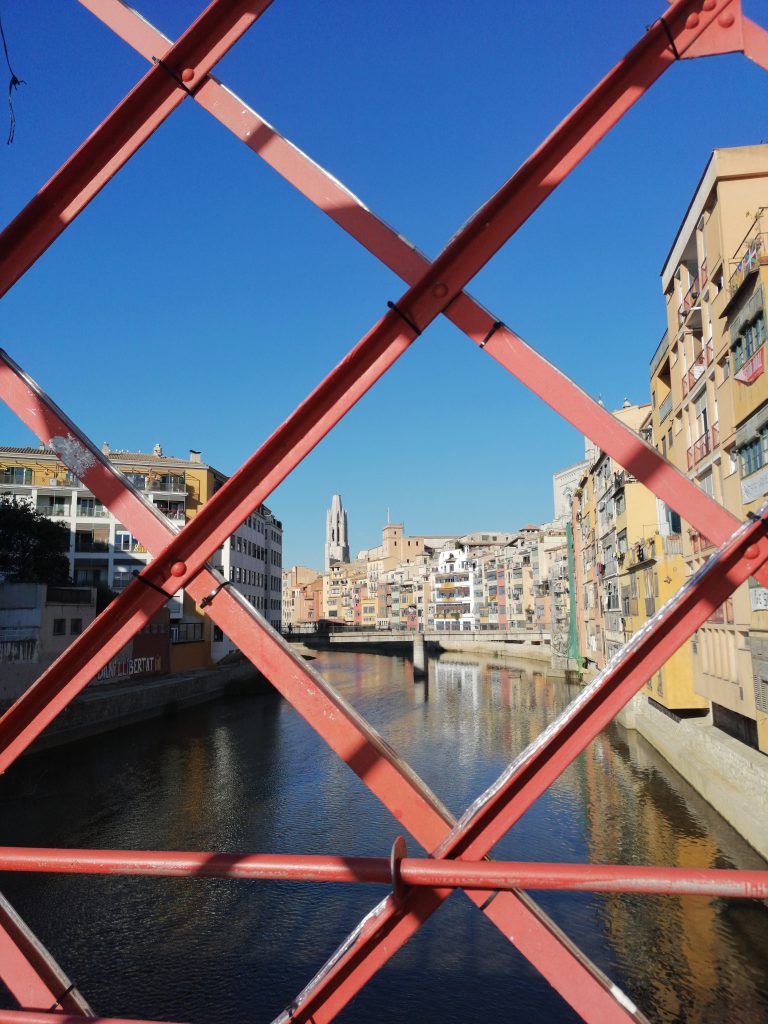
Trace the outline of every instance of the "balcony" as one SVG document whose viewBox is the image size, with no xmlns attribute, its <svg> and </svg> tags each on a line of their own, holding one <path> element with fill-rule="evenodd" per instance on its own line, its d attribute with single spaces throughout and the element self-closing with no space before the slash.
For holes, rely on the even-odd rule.
<svg viewBox="0 0 768 1024">
<path fill-rule="evenodd" d="M 94 499 L 78 499 L 77 504 L 77 518 L 108 518 L 110 514 L 107 508 L 102 505 L 102 503 Z"/>
<path fill-rule="evenodd" d="M 706 259 L 702 264 L 699 273 L 693 278 L 688 291 L 685 295 L 682 302 L 678 308 L 678 324 L 682 325 L 691 314 L 692 320 L 696 315 L 700 319 L 700 309 L 701 293 L 708 279 Z"/>
<path fill-rule="evenodd" d="M 659 407 L 659 422 L 663 423 L 671 413 L 672 407 L 672 394 L 670 393 L 661 403 Z"/>
<path fill-rule="evenodd" d="M 103 540 L 93 539 L 89 537 L 82 537 L 76 534 L 75 545 L 74 549 L 76 553 L 108 553 L 110 549 L 109 541 Z"/>
<path fill-rule="evenodd" d="M 663 538 L 663 544 L 664 554 L 668 556 L 678 555 L 682 555 L 682 537 L 678 534 L 671 534 Z"/>
<path fill-rule="evenodd" d="M 696 358 L 687 373 L 687 388 L 684 388 L 684 393 L 687 391 L 692 391 L 698 382 L 705 374 L 707 363 L 704 349 Z"/>
<path fill-rule="evenodd" d="M 730 295 L 734 296 L 753 271 L 757 270 L 760 265 L 768 263 L 768 233 L 759 230 L 745 242 L 743 254 L 738 260 L 732 262 L 733 269 L 728 283 Z M 759 228 L 760 222 L 760 217 L 754 222 Z"/>
<path fill-rule="evenodd" d="M 160 476 L 150 476 L 147 480 L 146 489 L 154 493 L 167 493 L 186 494 L 186 482 L 184 476 L 180 476 L 173 474 L 167 474 Z"/>
<path fill-rule="evenodd" d="M 623 629 L 621 612 L 617 610 L 606 611 L 605 626 L 606 632 L 616 633 L 620 633 Z"/>
<path fill-rule="evenodd" d="M 709 617 L 707 621 L 712 624 L 734 624 L 734 615 L 733 602 L 732 598 L 728 598 L 724 604 L 715 609 Z"/>
<path fill-rule="evenodd" d="M 719 426 L 716 422 L 711 428 L 701 435 L 687 451 L 687 464 L 689 471 L 706 456 L 716 448 L 719 443 Z"/>
<path fill-rule="evenodd" d="M 650 367 L 650 375 L 653 376 L 660 363 L 668 351 L 669 343 L 668 333 L 666 330 L 651 360 Z"/>
<path fill-rule="evenodd" d="M 7 485 L 32 486 L 33 482 L 32 470 L 25 468 L 8 468 L 0 471 L 0 484 Z"/>
<path fill-rule="evenodd" d="M 186 494 L 186 483 L 184 475 L 169 474 L 124 473 L 125 477 L 136 489 L 156 493 L 165 493 Z"/>
<path fill-rule="evenodd" d="M 49 518 L 54 518 L 69 517 L 71 513 L 71 508 L 68 502 L 62 503 L 52 501 L 48 502 L 43 498 L 38 498 L 37 505 L 37 511 Z"/>
</svg>

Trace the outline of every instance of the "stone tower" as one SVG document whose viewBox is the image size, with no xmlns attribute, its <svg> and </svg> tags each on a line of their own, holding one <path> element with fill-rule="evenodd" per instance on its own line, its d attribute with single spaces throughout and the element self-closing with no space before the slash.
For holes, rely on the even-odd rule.
<svg viewBox="0 0 768 1024">
<path fill-rule="evenodd" d="M 349 563 L 349 555 L 347 513 L 343 508 L 340 495 L 336 494 L 332 499 L 331 508 L 327 511 L 326 520 L 325 571 L 329 569 L 332 562 Z"/>
</svg>

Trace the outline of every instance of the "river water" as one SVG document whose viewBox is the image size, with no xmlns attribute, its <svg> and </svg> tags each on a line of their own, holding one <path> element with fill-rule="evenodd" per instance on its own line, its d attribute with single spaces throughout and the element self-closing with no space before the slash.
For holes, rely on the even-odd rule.
<svg viewBox="0 0 768 1024">
<path fill-rule="evenodd" d="M 0 782 L 0 845 L 386 855 L 401 827 L 286 703 L 270 695 L 231 698 L 22 760 Z M 7 874 L 0 887 L 101 1015 L 217 1023 L 272 1021 L 384 891 L 376 887 L 240 881 Z M 430 663 L 429 681 L 414 683 L 410 662 L 389 655 L 321 653 L 313 664 L 373 724 L 457 815 L 570 700 L 576 690 L 535 663 L 448 654 Z M 534 895 L 555 921 L 656 1022 L 768 1021 L 768 907 L 759 901 L 542 892 Z M 766 863 L 637 735 L 612 726 L 571 766 L 496 848 L 493 855 L 505 859 L 766 869 Z M 454 893 L 337 1019 L 391 1024 L 506 1021 L 575 1021 L 574 1014 L 461 893 Z M 0 992 L 0 1004 L 12 1008 L 11 997 Z"/>
</svg>

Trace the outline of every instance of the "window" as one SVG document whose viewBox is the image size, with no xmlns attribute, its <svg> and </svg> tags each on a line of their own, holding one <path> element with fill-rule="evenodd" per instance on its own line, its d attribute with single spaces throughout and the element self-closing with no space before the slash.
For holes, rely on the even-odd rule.
<svg viewBox="0 0 768 1024">
<path fill-rule="evenodd" d="M 82 631 L 83 627 L 81 618 L 74 618 L 70 620 L 70 635 L 79 635 Z"/>
<path fill-rule="evenodd" d="M 765 428 L 758 437 L 751 441 L 744 447 L 739 450 L 739 455 L 741 466 L 741 472 L 742 478 L 746 477 L 752 474 L 762 467 L 766 462 L 766 457 L 768 454 L 768 428 Z"/>
<path fill-rule="evenodd" d="M 224 634 L 220 627 L 214 625 L 213 630 L 213 642 L 222 642 L 224 638 Z"/>
<path fill-rule="evenodd" d="M 32 471 L 30 468 L 16 467 L 11 467 L 0 470 L 0 483 L 9 484 L 31 485 L 33 481 Z"/>
<path fill-rule="evenodd" d="M 63 618 L 54 618 L 53 623 L 53 636 L 60 636 L 65 635 L 66 629 L 66 620 Z"/>
<path fill-rule="evenodd" d="M 766 328 L 764 315 L 762 311 L 755 319 L 743 327 L 736 342 L 732 347 L 734 373 L 738 371 L 764 343 L 766 338 Z"/>
<path fill-rule="evenodd" d="M 180 622 L 171 626 L 170 635 L 170 640 L 172 644 L 178 644 L 196 642 L 201 642 L 203 639 L 203 623 Z"/>
</svg>

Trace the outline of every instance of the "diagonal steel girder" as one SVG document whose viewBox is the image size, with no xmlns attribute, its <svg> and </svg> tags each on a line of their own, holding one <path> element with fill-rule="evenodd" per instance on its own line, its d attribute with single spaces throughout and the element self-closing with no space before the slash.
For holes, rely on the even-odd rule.
<svg viewBox="0 0 768 1024">
<path fill-rule="evenodd" d="M 56 1012 L 92 1017 L 93 1012 L 85 999 L 4 896 L 0 892 L 0 975 L 11 993 L 22 1006 L 39 1009 L 49 1014 Z"/>
<path fill-rule="evenodd" d="M 219 588 L 223 579 L 207 566 L 187 589 L 198 604 L 218 591 L 206 608 L 208 614 L 267 677 L 279 691 L 425 848 L 432 849 L 448 835 L 456 820 L 427 787 L 366 722 L 304 660 L 296 656 L 289 646 L 237 592 Z M 176 531 L 125 478 L 6 353 L 0 351 L 0 397 L 46 445 L 63 437 L 79 448 L 81 461 L 92 462 L 82 477 L 91 491 L 122 521 L 150 552 L 158 551 Z M 593 965 L 530 898 L 521 893 L 503 893 L 488 904 L 488 893 L 472 892 L 468 895 L 507 937 L 513 936 L 516 947 L 577 1010 L 603 1005 L 607 1020 L 627 1021 L 624 1005 L 616 999 L 616 987 Z M 16 756 L 20 750 L 17 746 L 7 753 Z"/>
<path fill-rule="evenodd" d="M 0 233 L 0 296 L 4 295 L 174 110 L 199 86 L 212 68 L 270 5 L 271 0 L 214 0 L 172 47 L 157 57 L 154 66 L 8 226 Z"/>
<path fill-rule="evenodd" d="M 638 435 L 599 404 L 464 291 L 442 311 L 448 319 L 509 372 L 683 516 L 702 534 L 721 544 L 736 527 L 738 520 L 644 441 L 638 442 Z M 280 175 L 408 284 L 414 284 L 430 267 L 428 259 L 374 213 L 346 187 L 287 139 L 210 74 L 195 93 L 194 99 Z M 170 40 L 120 0 L 78 0 L 84 6 L 147 59 L 159 49 L 172 44 Z M 690 41 L 674 36 L 677 52 L 684 58 L 695 49 L 712 54 L 750 48 L 755 53 L 761 41 L 768 56 L 768 33 L 748 19 L 734 15 L 734 21 L 723 27 L 715 19 L 698 38 Z M 558 168 L 558 182 L 589 152 L 590 144 L 571 153 L 571 162 Z M 546 198 L 547 189 L 539 182 L 536 206 Z M 723 9 L 718 18 L 728 21 L 732 11 Z"/>
</svg>

